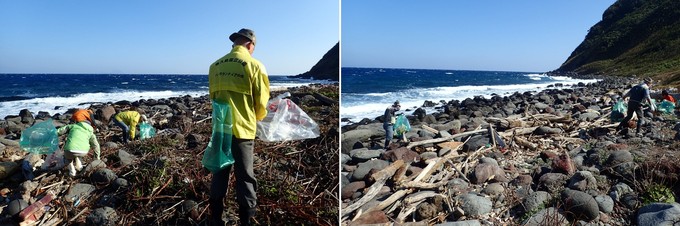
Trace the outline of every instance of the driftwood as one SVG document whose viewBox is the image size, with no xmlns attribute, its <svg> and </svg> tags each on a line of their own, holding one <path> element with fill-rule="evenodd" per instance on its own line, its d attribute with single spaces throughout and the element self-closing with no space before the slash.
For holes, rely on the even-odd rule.
<svg viewBox="0 0 680 226">
<path fill-rule="evenodd" d="M 480 129 L 478 130 L 470 131 L 457 134 L 446 137 L 439 138 L 409 143 L 407 146 L 408 149 L 418 146 L 426 144 L 437 143 L 447 141 L 454 139 L 458 137 L 462 137 L 474 134 L 485 132 L 488 130 L 484 129 Z"/>
<path fill-rule="evenodd" d="M 376 173 L 371 176 L 375 182 L 374 183 L 360 200 L 345 208 L 342 212 L 342 217 L 345 218 L 349 216 L 353 212 L 368 202 L 376 196 L 381 189 L 383 185 L 384 185 L 388 178 L 392 177 L 397 170 L 404 164 L 404 160 L 399 160 L 382 170 Z"/>
<path fill-rule="evenodd" d="M 327 105 L 337 105 L 338 103 L 339 102 L 331 98 L 325 96 L 325 95 L 315 92 L 314 91 L 313 95 L 316 99 L 323 103 Z"/>
</svg>

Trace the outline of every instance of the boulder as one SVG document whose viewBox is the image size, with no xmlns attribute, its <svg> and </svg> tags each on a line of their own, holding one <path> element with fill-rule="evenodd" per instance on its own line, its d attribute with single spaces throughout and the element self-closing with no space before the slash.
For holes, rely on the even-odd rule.
<svg viewBox="0 0 680 226">
<path fill-rule="evenodd" d="M 360 190 L 365 188 L 366 187 L 366 183 L 362 180 L 361 181 L 357 181 L 349 183 L 349 184 L 342 187 L 341 194 L 341 198 L 344 199 L 342 200 L 351 198 L 353 194 Z"/>
<path fill-rule="evenodd" d="M 382 159 L 392 162 L 399 160 L 403 160 L 407 163 L 420 161 L 420 155 L 416 152 L 408 149 L 404 147 L 400 148 L 399 148 L 387 151 L 383 154 Z"/>
<path fill-rule="evenodd" d="M 678 224 L 680 221 L 680 204 L 676 203 L 652 203 L 643 207 L 638 210 L 637 221 L 637 226 L 652 226 L 667 225 L 669 226 Z"/>
<path fill-rule="evenodd" d="M 114 107 L 110 105 L 108 105 L 104 107 L 99 109 L 95 112 L 95 118 L 101 121 L 106 122 L 110 122 L 111 120 L 111 118 L 116 112 Z"/>
<path fill-rule="evenodd" d="M 88 197 L 96 189 L 94 185 L 82 183 L 78 183 L 70 187 L 66 195 L 63 197 L 64 201 L 69 202 L 74 202 L 78 199 L 85 198 L 83 197 Z"/>
<path fill-rule="evenodd" d="M 610 213 L 612 212 L 614 207 L 614 203 L 613 199 L 609 196 L 605 195 L 599 195 L 595 197 L 595 199 L 598 204 L 599 210 L 605 213 Z"/>
<path fill-rule="evenodd" d="M 96 184 L 108 184 L 117 179 L 117 176 L 114 172 L 109 169 L 105 168 L 103 168 L 96 170 L 90 177 L 91 181 Z"/>
<path fill-rule="evenodd" d="M 19 165 L 17 163 L 13 162 L 0 162 L 0 179 L 3 179 L 13 174 L 19 169 Z"/>
<path fill-rule="evenodd" d="M 551 196 L 548 192 L 542 191 L 538 191 L 530 194 L 524 199 L 522 203 L 524 207 L 524 212 L 529 212 L 537 210 L 545 207 L 544 204 L 548 202 L 550 200 Z"/>
<path fill-rule="evenodd" d="M 382 152 L 381 150 L 370 150 L 366 148 L 361 148 L 359 149 L 355 149 L 351 151 L 349 155 L 351 156 L 353 161 L 358 162 L 363 162 L 371 159 L 380 157 L 380 156 Z"/>
<path fill-rule="evenodd" d="M 460 208 L 465 212 L 465 216 L 473 216 L 482 215 L 491 212 L 492 208 L 492 203 L 490 199 L 481 195 L 474 193 L 465 193 L 467 194 L 457 196 L 455 197 L 456 201 L 461 204 Z"/>
<path fill-rule="evenodd" d="M 349 223 L 349 226 L 367 225 L 370 224 L 383 224 L 391 222 L 387 215 L 382 211 L 377 210 L 375 211 L 367 212 L 363 214 L 358 218 Z"/>
<path fill-rule="evenodd" d="M 97 160 L 95 159 L 89 164 L 84 167 L 84 171 L 86 174 L 87 175 L 91 174 L 93 172 L 98 169 L 105 168 L 107 167 L 106 163 L 105 163 L 101 160 Z"/>
<path fill-rule="evenodd" d="M 116 213 L 115 209 L 114 209 L 110 207 L 102 207 L 96 209 L 89 214 L 86 218 L 86 224 L 89 225 L 94 225 L 113 226 L 118 224 L 119 218 L 118 214 Z"/>
<path fill-rule="evenodd" d="M 378 159 L 373 159 L 375 160 L 371 160 L 361 163 L 357 164 L 357 168 L 352 174 L 352 181 L 363 180 L 368 174 L 372 169 L 380 170 L 385 168 L 386 167 L 390 165 L 387 161 Z"/>
<path fill-rule="evenodd" d="M 554 225 L 558 225 L 562 226 L 571 225 L 567 219 L 564 215 L 560 213 L 558 209 L 553 207 L 551 207 L 542 210 L 533 215 L 523 222 L 522 225 L 527 226 L 535 226 Z M 546 222 L 546 218 L 550 220 L 550 222 Z"/>
<path fill-rule="evenodd" d="M 569 178 L 569 176 L 561 173 L 547 173 L 543 175 L 542 175 L 539 179 L 538 189 L 547 191 L 550 193 L 555 193 L 563 189 L 566 182 Z"/>
<path fill-rule="evenodd" d="M 372 129 L 357 129 L 349 131 L 342 133 L 341 137 L 342 141 L 341 148 L 342 146 L 342 153 L 349 153 L 352 149 L 353 145 L 357 142 L 361 141 L 366 140 L 374 136 L 379 136 L 384 137 L 386 132 L 382 128 L 382 124 L 380 124 L 379 130 L 377 126 Z"/>
<path fill-rule="evenodd" d="M 597 188 L 597 182 L 595 178 L 591 172 L 587 171 L 577 171 L 571 178 L 568 183 L 568 187 L 575 190 L 584 191 Z"/>
<path fill-rule="evenodd" d="M 584 192 L 569 189 L 565 189 L 561 195 L 563 201 L 565 205 L 564 207 L 566 211 L 574 215 L 575 218 L 587 221 L 595 220 L 599 215 L 599 208 L 598 204 L 592 196 Z"/>
<path fill-rule="evenodd" d="M 130 165 L 135 161 L 136 157 L 133 155 L 122 149 L 118 151 L 117 156 L 120 161 L 121 166 L 126 166 Z"/>
</svg>

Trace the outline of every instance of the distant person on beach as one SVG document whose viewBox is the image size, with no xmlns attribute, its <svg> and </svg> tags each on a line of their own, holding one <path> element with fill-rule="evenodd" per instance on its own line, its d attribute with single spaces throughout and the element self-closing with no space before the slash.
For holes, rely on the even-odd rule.
<svg viewBox="0 0 680 226">
<path fill-rule="evenodd" d="M 82 170 L 82 163 L 80 158 L 86 156 L 89 152 L 90 148 L 94 148 L 95 153 L 95 157 L 98 161 L 100 158 L 100 146 L 95 135 L 91 120 L 82 120 L 79 117 L 76 123 L 65 126 L 58 129 L 57 132 L 60 135 L 67 133 L 69 133 L 64 146 L 64 156 L 68 163 L 69 176 L 75 176 L 77 171 Z"/>
<path fill-rule="evenodd" d="M 662 93 L 663 99 L 668 101 L 674 104 L 676 103 L 676 102 L 673 96 L 670 95 L 667 90 L 663 90 Z"/>
<path fill-rule="evenodd" d="M 270 96 L 269 79 L 264 66 L 259 61 L 252 57 L 256 44 L 256 39 L 254 31 L 244 28 L 230 35 L 229 39 L 234 43 L 230 52 L 210 65 L 209 72 L 209 95 L 212 101 L 228 104 L 231 108 L 233 121 L 231 150 L 235 163 L 213 174 L 210 190 L 210 196 L 209 200 L 211 216 L 211 225 L 225 225 L 222 217 L 224 209 L 224 199 L 227 192 L 230 172 L 234 169 L 236 179 L 235 184 L 237 202 L 239 206 L 239 217 L 241 225 L 251 225 L 250 219 L 255 216 L 256 212 L 257 199 L 256 195 L 257 183 L 253 170 L 254 150 L 254 141 L 256 133 L 257 121 L 263 120 L 267 114 L 266 105 Z"/>
<path fill-rule="evenodd" d="M 112 117 L 115 124 L 120 127 L 123 131 L 123 142 L 126 143 L 135 138 L 136 134 L 136 128 L 140 121 L 146 121 L 147 119 L 145 115 L 143 115 L 143 111 L 139 110 L 129 110 L 127 111 L 119 112 Z"/>
<path fill-rule="evenodd" d="M 642 122 L 644 117 L 642 110 L 642 101 L 647 100 L 650 105 L 650 109 L 653 113 L 655 111 L 655 107 L 650 96 L 649 90 L 651 85 L 652 79 L 650 78 L 645 78 L 642 83 L 639 84 L 630 89 L 623 97 L 624 98 L 629 97 L 628 103 L 628 107 L 626 116 L 617 127 L 617 131 L 623 130 L 624 128 L 628 128 L 628 123 L 631 119 L 634 112 L 638 117 L 636 129 L 637 134 L 640 134 Z"/>
<path fill-rule="evenodd" d="M 393 127 L 396 121 L 396 112 L 400 110 L 400 104 L 398 100 L 394 102 L 394 104 L 387 108 L 385 111 L 383 119 L 383 129 L 384 127 L 386 133 L 385 144 L 385 149 L 387 149 L 394 135 L 394 129 Z"/>
</svg>

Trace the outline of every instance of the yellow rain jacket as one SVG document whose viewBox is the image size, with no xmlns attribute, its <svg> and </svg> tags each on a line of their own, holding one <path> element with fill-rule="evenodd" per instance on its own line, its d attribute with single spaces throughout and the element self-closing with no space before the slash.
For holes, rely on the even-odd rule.
<svg viewBox="0 0 680 226">
<path fill-rule="evenodd" d="M 254 139 L 256 132 L 256 122 L 264 119 L 267 113 L 266 106 L 270 96 L 269 83 L 268 76 L 265 67 L 257 60 L 253 58 L 245 47 L 237 45 L 228 54 L 214 62 L 209 69 L 209 93 L 212 100 L 230 104 L 232 111 L 233 127 L 232 131 L 235 137 L 241 139 Z"/>
<path fill-rule="evenodd" d="M 140 113 L 136 111 L 123 111 L 125 112 L 121 112 L 116 115 L 115 119 L 129 126 L 129 131 L 130 139 L 134 139 L 136 131 L 136 127 L 141 117 Z"/>
</svg>

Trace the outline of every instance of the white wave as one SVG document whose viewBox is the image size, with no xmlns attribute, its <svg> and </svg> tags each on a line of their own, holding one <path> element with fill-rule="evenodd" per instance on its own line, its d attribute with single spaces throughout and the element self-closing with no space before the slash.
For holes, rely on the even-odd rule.
<svg viewBox="0 0 680 226">
<path fill-rule="evenodd" d="M 401 101 L 402 112 L 408 109 L 412 110 L 405 113 L 410 114 L 414 110 L 423 105 L 426 100 L 435 102 L 436 106 L 440 106 L 440 100 L 447 102 L 451 100 L 463 100 L 467 98 L 472 98 L 476 96 L 483 96 L 486 98 L 491 98 L 492 94 L 503 96 L 507 96 L 517 92 L 525 92 L 530 91 L 537 92 L 548 88 L 557 83 L 561 83 L 567 88 L 580 82 L 587 83 L 593 83 L 598 81 L 596 79 L 584 80 L 568 78 L 561 78 L 553 82 L 524 84 L 504 85 L 461 86 L 449 87 L 421 88 L 409 89 L 387 93 L 375 93 L 359 95 L 355 94 L 349 95 L 342 95 L 341 117 L 350 119 L 351 122 L 357 122 L 365 118 L 373 119 L 383 114 L 384 110 L 396 100 Z M 428 113 L 436 110 L 433 108 L 424 108 Z M 348 123 L 342 122 L 343 125 Z"/>
<path fill-rule="evenodd" d="M 48 112 L 52 115 L 64 112 L 70 108 L 86 108 L 90 104 L 82 105 L 78 105 L 82 103 L 97 102 L 107 103 L 105 102 L 115 102 L 124 100 L 133 101 L 144 99 L 157 99 L 182 96 L 189 95 L 195 97 L 206 95 L 207 91 L 157 91 L 138 92 L 133 90 L 126 90 L 126 91 L 107 93 L 86 93 L 80 94 L 70 97 L 48 97 L 14 101 L 0 102 L 0 119 L 8 115 L 18 115 L 19 111 L 26 108 L 35 114 L 40 111 Z M 55 110 L 56 107 L 61 107 L 57 110 Z"/>
<path fill-rule="evenodd" d="M 371 96 L 375 96 L 379 97 L 382 96 L 387 96 L 391 94 L 389 93 L 369 93 L 364 95 Z"/>
<path fill-rule="evenodd" d="M 451 72 L 446 72 L 445 74 L 450 75 L 454 74 Z"/>
</svg>

